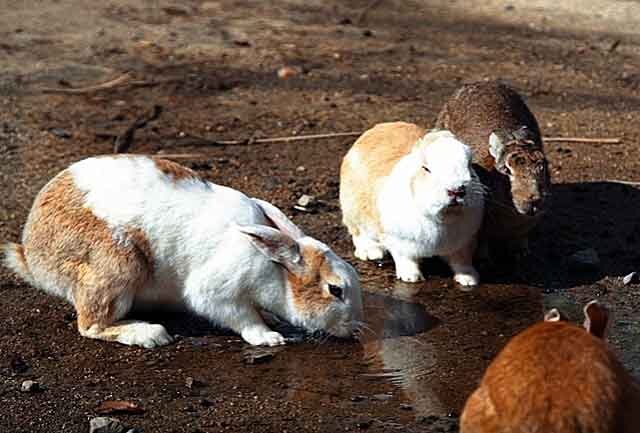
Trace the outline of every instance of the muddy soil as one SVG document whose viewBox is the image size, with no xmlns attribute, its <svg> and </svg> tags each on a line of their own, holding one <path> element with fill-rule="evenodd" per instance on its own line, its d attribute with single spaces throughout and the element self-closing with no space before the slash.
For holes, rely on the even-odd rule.
<svg viewBox="0 0 640 433">
<path fill-rule="evenodd" d="M 216 329 L 199 318 L 177 315 L 153 317 L 181 337 L 176 344 L 152 351 L 84 339 L 78 336 L 72 307 L 32 289 L 2 269 L 0 277 L 0 432 L 84 432 L 103 400 L 137 401 L 145 413 L 117 415 L 126 425 L 146 432 L 289 431 L 456 431 L 458 412 L 488 363 L 511 336 L 542 317 L 544 309 L 557 305 L 578 321 L 581 303 L 597 297 L 610 306 L 615 316 L 610 342 L 630 371 L 640 377 L 639 285 L 622 285 L 622 276 L 640 269 L 640 188 L 627 182 L 640 181 L 638 110 L 640 102 L 640 43 L 635 20 L 640 3 L 632 1 L 551 1 L 465 2 L 384 0 L 367 9 L 368 1 L 193 1 L 31 2 L 3 0 L 0 25 L 0 239 L 17 241 L 34 195 L 50 177 L 76 159 L 112 151 L 116 137 L 155 105 L 163 106 L 161 117 L 136 133 L 132 153 L 198 153 L 179 160 L 209 179 L 270 201 L 284 209 L 308 233 L 326 242 L 358 268 L 363 281 L 368 330 L 361 342 L 308 339 L 280 324 L 298 343 L 275 349 L 250 348 L 235 335 Z M 356 261 L 338 207 L 338 167 L 353 138 L 258 144 L 252 138 L 363 130 L 380 121 L 406 120 L 430 127 L 446 98 L 463 82 L 500 77 L 525 95 L 546 136 L 622 137 L 621 144 L 547 143 L 554 185 L 552 209 L 531 239 L 531 255 L 515 266 L 500 264 L 482 269 L 483 284 L 470 294 L 458 290 L 444 266 L 435 259 L 425 262 L 426 282 L 409 286 L 394 281 L 392 265 Z M 78 94 L 46 91 L 79 87 L 107 81 L 128 71 L 132 81 L 112 89 Z M 601 262 L 590 270 L 575 266 L 569 258 L 574 252 L 595 248 Z M 310 214 L 292 208 L 302 193 L 316 196 L 322 205 Z M 21 382 L 35 379 L 45 387 L 41 392 L 21 393 Z M 237 146 L 212 146 L 212 140 L 249 140 Z M 298 73 L 283 80 L 275 72 L 286 65 Z"/>
</svg>

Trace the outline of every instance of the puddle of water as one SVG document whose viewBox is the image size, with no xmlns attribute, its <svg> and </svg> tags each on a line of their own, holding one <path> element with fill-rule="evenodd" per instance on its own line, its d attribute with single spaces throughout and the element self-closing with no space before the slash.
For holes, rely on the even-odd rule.
<svg viewBox="0 0 640 433">
<path fill-rule="evenodd" d="M 312 339 L 298 329 L 279 322 L 273 327 L 284 334 L 292 344 L 275 348 L 255 348 L 247 345 L 234 335 L 212 330 L 209 324 L 193 319 L 177 318 L 175 331 L 187 331 L 176 353 L 168 355 L 192 374 L 202 378 L 206 382 L 216 381 L 210 362 L 215 359 L 217 370 L 234 377 L 239 392 L 267 393 L 279 390 L 281 398 L 302 403 L 309 409 L 333 404 L 357 415 L 365 408 L 377 414 L 410 420 L 420 416 L 446 417 L 460 412 L 467 397 L 476 386 L 489 362 L 512 336 L 543 317 L 543 311 L 560 301 L 544 298 L 540 289 L 513 285 L 484 285 L 471 292 L 463 292 L 448 278 L 434 277 L 419 285 L 409 285 L 397 282 L 392 275 L 378 275 L 370 279 L 363 277 L 366 328 L 357 342 L 322 338 Z"/>
</svg>

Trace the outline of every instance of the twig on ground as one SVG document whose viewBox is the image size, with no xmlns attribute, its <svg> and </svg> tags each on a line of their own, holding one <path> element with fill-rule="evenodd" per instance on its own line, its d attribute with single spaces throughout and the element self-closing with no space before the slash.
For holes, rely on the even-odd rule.
<svg viewBox="0 0 640 433">
<path fill-rule="evenodd" d="M 143 128 L 150 122 L 157 119 L 162 112 L 162 107 L 159 105 L 154 105 L 151 115 L 144 115 L 137 118 L 132 125 L 127 128 L 123 134 L 117 137 L 114 147 L 114 153 L 126 153 L 132 145 L 136 130 Z"/>
<path fill-rule="evenodd" d="M 214 145 L 218 146 L 231 145 L 243 145 L 257 143 L 267 143 L 284 142 L 299 141 L 340 137 L 345 137 L 358 136 L 363 133 L 359 131 L 350 131 L 348 132 L 343 132 L 320 134 L 304 135 L 288 136 L 268 138 L 253 138 L 242 140 L 213 140 L 197 137 L 184 137 L 190 141 L 194 141 L 196 143 L 187 143 L 197 145 Z M 544 142 L 572 142 L 591 143 L 618 144 L 623 141 L 619 138 L 592 138 L 570 137 L 545 137 Z"/>
<path fill-rule="evenodd" d="M 373 0 L 362 9 L 358 15 L 355 21 L 356 25 L 361 25 L 364 21 L 369 11 L 373 9 L 379 5 L 383 1 L 381 0 Z"/>
<path fill-rule="evenodd" d="M 265 143 L 287 142 L 340 137 L 360 136 L 362 132 L 340 132 L 333 133 L 306 135 L 290 136 L 267 138 L 251 138 L 240 140 L 215 140 L 194 136 L 186 136 L 175 139 L 165 144 L 169 146 L 224 146 L 247 145 Z"/>
<path fill-rule="evenodd" d="M 601 181 L 604 182 L 617 183 L 619 184 L 633 186 L 640 186 L 640 181 L 636 182 L 632 181 L 619 180 L 613 179 L 605 179 Z"/>
<path fill-rule="evenodd" d="M 544 137 L 542 141 L 549 142 L 565 142 L 588 143 L 616 144 L 622 143 L 622 138 L 595 138 L 573 137 Z"/>
<path fill-rule="evenodd" d="M 131 77 L 130 73 L 126 72 L 120 76 L 106 82 L 91 86 L 84 87 L 78 88 L 52 88 L 46 87 L 38 88 L 37 90 L 44 93 L 58 93 L 79 94 L 95 92 L 96 91 L 108 89 L 116 87 L 127 82 Z"/>
</svg>

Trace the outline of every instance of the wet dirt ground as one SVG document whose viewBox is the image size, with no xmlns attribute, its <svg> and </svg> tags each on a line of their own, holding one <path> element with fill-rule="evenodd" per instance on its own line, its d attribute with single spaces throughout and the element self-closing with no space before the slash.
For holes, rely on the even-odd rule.
<svg viewBox="0 0 640 433">
<path fill-rule="evenodd" d="M 363 282 L 368 330 L 360 342 L 306 340 L 276 349 L 255 348 L 195 317 L 164 315 L 155 318 L 181 337 L 177 343 L 154 351 L 83 339 L 77 333 L 72 307 L 26 286 L 2 268 L 0 278 L 0 432 L 84 432 L 104 400 L 137 401 L 145 413 L 117 415 L 126 425 L 146 432 L 287 431 L 457 431 L 457 414 L 488 363 L 511 336 L 541 318 L 544 310 L 556 305 L 578 321 L 582 303 L 597 297 L 609 306 L 615 317 L 610 342 L 630 371 L 640 377 L 639 285 L 622 285 L 622 276 L 640 269 L 640 187 L 620 181 L 640 181 L 638 110 L 640 106 L 640 41 L 633 21 L 639 2 L 567 1 L 559 8 L 549 1 L 423 2 L 370 1 L 156 2 L 115 1 L 102 4 L 77 0 L 44 3 L 4 0 L 0 24 L 0 239 L 16 241 L 34 196 L 50 177 L 78 158 L 112 152 L 115 138 L 155 104 L 164 107 L 161 117 L 136 133 L 132 153 L 198 153 L 180 161 L 209 179 L 268 200 L 287 211 L 306 232 L 326 242 L 358 268 Z M 554 184 L 552 209 L 531 239 L 531 255 L 516 266 L 501 264 L 481 270 L 483 284 L 471 293 L 459 291 L 437 259 L 424 263 L 428 281 L 415 285 L 395 282 L 391 263 L 362 263 L 355 259 L 338 207 L 338 167 L 353 138 L 213 147 L 211 141 L 363 130 L 380 121 L 406 120 L 430 127 L 445 99 L 463 82 L 499 77 L 523 92 L 546 136 L 621 137 L 621 144 L 549 142 L 546 147 Z M 127 85 L 83 94 L 48 92 L 42 89 L 79 87 L 106 81 L 128 71 L 134 79 Z M 571 254 L 591 247 L 598 252 L 600 264 L 587 270 L 572 263 Z M 292 209 L 302 194 L 313 194 L 322 204 L 311 214 Z M 30 378 L 45 386 L 41 392 L 21 393 L 20 384 Z M 275 72 L 286 65 L 299 73 L 281 80 Z"/>
</svg>

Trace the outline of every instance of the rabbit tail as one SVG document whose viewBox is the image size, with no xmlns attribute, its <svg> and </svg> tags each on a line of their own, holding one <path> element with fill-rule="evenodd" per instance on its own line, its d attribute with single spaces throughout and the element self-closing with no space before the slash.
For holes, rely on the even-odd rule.
<svg viewBox="0 0 640 433">
<path fill-rule="evenodd" d="M 3 254 L 3 264 L 14 272 L 27 282 L 33 285 L 33 277 L 29 269 L 25 258 L 24 249 L 22 245 L 14 243 L 7 243 L 0 246 L 0 248 Z"/>
</svg>

